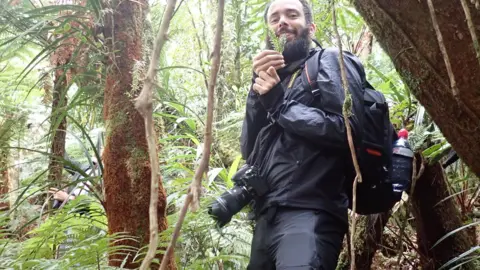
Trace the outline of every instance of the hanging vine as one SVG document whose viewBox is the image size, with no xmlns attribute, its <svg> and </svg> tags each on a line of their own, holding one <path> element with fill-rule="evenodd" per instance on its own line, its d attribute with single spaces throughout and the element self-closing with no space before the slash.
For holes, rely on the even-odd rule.
<svg viewBox="0 0 480 270">
<path fill-rule="evenodd" d="M 214 97 L 216 81 L 220 64 L 222 34 L 223 32 L 223 24 L 225 0 L 219 0 L 215 34 L 212 66 L 208 89 L 207 117 L 204 136 L 204 145 L 202 157 L 196 170 L 191 184 L 189 188 L 187 197 L 182 208 L 170 242 L 161 263 L 160 270 L 165 270 L 167 266 L 169 257 L 171 256 L 177 240 L 179 236 L 182 225 L 189 207 L 190 206 L 192 211 L 196 211 L 199 207 L 199 201 L 201 193 L 201 188 L 202 176 L 208 172 L 208 168 L 212 142 L 212 128 L 214 105 Z"/>
<path fill-rule="evenodd" d="M 355 268 L 355 248 L 354 242 L 356 222 L 356 196 L 357 184 L 362 182 L 362 178 L 360 168 L 356 157 L 356 153 L 352 137 L 352 133 L 349 118 L 351 114 L 352 101 L 350 93 L 348 89 L 348 84 L 344 65 L 342 44 L 340 36 L 337 25 L 335 9 L 335 2 L 336 1 L 332 0 L 332 11 L 333 25 L 337 40 L 338 44 L 339 54 L 339 60 L 341 75 L 342 83 L 345 93 L 345 98 L 342 111 L 345 122 L 346 129 L 348 142 L 351 153 L 354 166 L 356 174 L 353 185 L 352 196 L 352 219 L 351 230 L 350 234 L 351 240 L 350 239 L 351 246 L 350 250 L 351 256 L 351 269 L 354 270 Z"/>
<path fill-rule="evenodd" d="M 170 23 L 174 13 L 174 9 L 176 4 L 176 0 L 168 0 L 163 20 L 154 44 L 154 48 L 152 52 L 151 60 L 144 83 L 142 91 L 135 101 L 135 106 L 144 119 L 146 136 L 151 167 L 151 185 L 150 196 L 149 215 L 150 237 L 147 254 L 140 267 L 141 270 L 149 269 L 152 261 L 155 258 L 158 245 L 158 215 L 157 213 L 159 192 L 159 182 L 161 178 L 157 150 L 157 142 L 154 128 L 153 117 L 153 93 L 159 61 L 161 51 L 167 39 L 167 34 Z"/>
</svg>

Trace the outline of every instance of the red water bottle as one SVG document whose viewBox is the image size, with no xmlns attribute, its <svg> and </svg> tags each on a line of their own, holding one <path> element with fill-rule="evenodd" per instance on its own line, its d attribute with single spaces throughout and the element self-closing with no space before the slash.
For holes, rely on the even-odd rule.
<svg viewBox="0 0 480 270">
<path fill-rule="evenodd" d="M 411 181 L 413 168 L 413 161 L 414 153 L 408 141 L 408 131 L 405 129 L 401 129 L 398 133 L 398 139 L 393 144 L 392 168 L 390 177 L 393 187 L 393 192 L 401 196 L 402 192 L 406 190 L 408 186 Z"/>
</svg>

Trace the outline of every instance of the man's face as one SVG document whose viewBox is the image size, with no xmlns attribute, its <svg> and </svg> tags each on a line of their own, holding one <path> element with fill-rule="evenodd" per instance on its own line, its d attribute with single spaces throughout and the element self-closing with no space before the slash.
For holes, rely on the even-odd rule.
<svg viewBox="0 0 480 270">
<path fill-rule="evenodd" d="M 283 53 L 286 63 L 291 62 L 299 59 L 305 57 L 308 51 L 311 40 L 311 36 L 315 30 L 315 25 L 311 23 L 307 24 L 306 19 L 302 5 L 299 0 L 275 0 L 271 5 L 267 13 L 267 21 L 268 27 L 270 27 L 276 35 L 278 37 L 282 35 L 286 35 L 287 42 Z M 270 43 L 268 38 L 267 46 L 272 50 L 272 46 Z"/>
</svg>

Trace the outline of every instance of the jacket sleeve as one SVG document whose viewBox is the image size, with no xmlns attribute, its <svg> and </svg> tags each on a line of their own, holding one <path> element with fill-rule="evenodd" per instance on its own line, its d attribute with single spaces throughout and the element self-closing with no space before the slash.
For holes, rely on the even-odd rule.
<svg viewBox="0 0 480 270">
<path fill-rule="evenodd" d="M 247 160 L 247 159 L 253 150 L 259 131 L 270 122 L 267 117 L 268 114 L 259 100 L 259 95 L 253 91 L 253 85 L 256 75 L 254 74 L 248 95 L 246 105 L 246 110 L 245 115 L 242 126 L 241 135 L 241 152 L 243 160 Z"/>
<path fill-rule="evenodd" d="M 313 95 L 309 98 L 301 98 L 304 100 L 284 100 L 284 89 L 282 84 L 278 84 L 265 95 L 260 96 L 260 101 L 271 115 L 273 121 L 277 122 L 286 131 L 303 137 L 322 147 L 346 150 L 348 146 L 347 135 L 342 109 L 345 97 L 342 85 L 339 61 L 339 51 L 335 48 L 325 49 L 319 61 L 319 71 L 316 79 L 320 90 L 311 92 L 305 91 L 304 95 Z M 352 54 L 344 51 L 344 60 L 349 90 L 352 98 L 352 113 L 349 118 L 355 143 L 360 140 L 364 113 L 363 101 L 365 74 L 359 60 Z"/>
</svg>

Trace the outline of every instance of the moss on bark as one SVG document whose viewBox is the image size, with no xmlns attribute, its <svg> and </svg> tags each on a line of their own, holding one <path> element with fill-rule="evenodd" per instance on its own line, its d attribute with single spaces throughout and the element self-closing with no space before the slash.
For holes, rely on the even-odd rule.
<svg viewBox="0 0 480 270">
<path fill-rule="evenodd" d="M 149 3 L 144 0 L 138 1 L 111 1 L 112 12 L 107 14 L 105 18 L 105 33 L 108 47 L 110 51 L 108 68 L 104 98 L 104 117 L 107 127 L 106 143 L 103 157 L 105 166 L 104 179 L 108 225 L 110 234 L 122 232 L 134 236 L 139 242 L 126 240 L 112 243 L 114 245 L 127 245 L 137 248 L 145 247 L 149 240 L 149 216 L 150 186 L 151 172 L 143 118 L 134 107 L 132 99 L 132 84 L 133 80 L 132 71 L 136 63 L 144 58 L 144 50 L 143 46 L 145 21 Z M 126 257 L 125 268 L 137 268 L 140 264 L 139 259 L 132 261 L 136 253 L 126 250 L 121 253 L 110 254 L 110 265 L 119 267 Z M 166 199 L 166 192 L 160 182 L 159 191 L 159 203 L 158 207 L 159 231 L 167 230 L 167 220 L 165 215 Z M 175 269 L 175 259 L 170 259 L 169 269 Z M 159 254 L 157 259 L 161 260 L 163 255 Z M 152 263 L 153 269 L 159 265 Z"/>
</svg>

